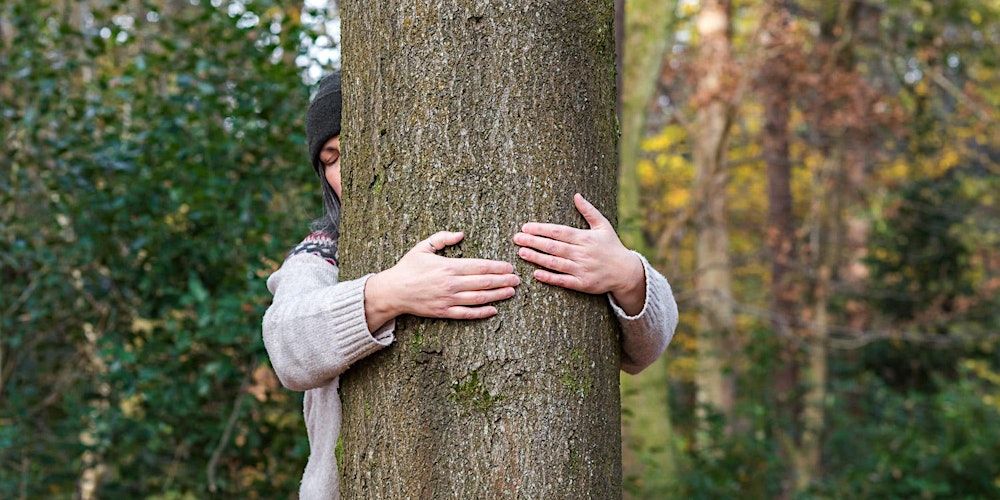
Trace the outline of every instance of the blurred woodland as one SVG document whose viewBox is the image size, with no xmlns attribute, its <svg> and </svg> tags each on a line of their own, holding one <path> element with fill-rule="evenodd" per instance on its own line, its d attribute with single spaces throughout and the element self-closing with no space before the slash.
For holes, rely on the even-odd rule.
<svg viewBox="0 0 1000 500">
<path fill-rule="evenodd" d="M 625 484 L 628 497 L 846 497 L 997 498 L 1000 492 L 1000 191 L 999 74 L 1000 4 L 995 0 L 696 1 L 625 0 L 622 51 L 619 232 L 625 244 L 642 252 L 671 281 L 683 318 L 662 360 L 639 375 L 621 378 Z M 281 388 L 268 363 L 259 328 L 270 297 L 264 281 L 322 210 L 318 181 L 307 161 L 303 119 L 312 82 L 339 62 L 337 11 L 324 5 L 250 0 L 88 0 L 73 2 L 9 0 L 0 4 L 0 417 L 0 497 L 284 497 L 296 492 L 308 450 L 299 394 Z"/>
</svg>

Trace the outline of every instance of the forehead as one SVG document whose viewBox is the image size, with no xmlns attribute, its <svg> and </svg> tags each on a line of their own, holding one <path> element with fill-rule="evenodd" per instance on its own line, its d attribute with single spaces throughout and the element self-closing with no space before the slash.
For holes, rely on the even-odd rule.
<svg viewBox="0 0 1000 500">
<path fill-rule="evenodd" d="M 329 148 L 339 148 L 339 135 L 338 135 L 331 138 L 325 142 L 323 147 L 324 149 Z"/>
</svg>

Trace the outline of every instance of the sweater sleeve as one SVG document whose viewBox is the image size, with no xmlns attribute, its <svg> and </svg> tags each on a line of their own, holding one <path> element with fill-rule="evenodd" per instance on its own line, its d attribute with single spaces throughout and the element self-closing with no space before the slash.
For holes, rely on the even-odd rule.
<svg viewBox="0 0 1000 500">
<path fill-rule="evenodd" d="M 265 312 L 262 324 L 263 340 L 274 370 L 282 385 L 291 390 L 303 391 L 326 385 L 360 359 L 387 346 L 394 340 L 395 317 L 373 332 L 369 331 L 364 306 L 364 291 L 366 282 L 374 272 L 350 281 L 338 282 L 339 268 L 316 253 L 301 253 L 288 256 L 280 268 L 267 279 L 267 287 L 273 296 L 272 303 Z"/>
<path fill-rule="evenodd" d="M 630 374 L 637 374 L 651 364 L 663 353 L 673 336 L 678 320 L 678 310 L 671 287 L 665 277 L 651 266 L 649 262 L 641 253 L 630 250 L 641 259 L 645 273 L 645 297 L 642 309 L 634 316 L 627 315 L 609 291 L 607 294 L 610 304 L 623 329 L 621 369 Z"/>
</svg>

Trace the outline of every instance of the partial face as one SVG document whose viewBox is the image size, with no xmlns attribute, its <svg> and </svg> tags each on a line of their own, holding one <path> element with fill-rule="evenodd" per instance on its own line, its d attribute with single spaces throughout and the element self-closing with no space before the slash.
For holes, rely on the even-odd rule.
<svg viewBox="0 0 1000 500">
<path fill-rule="evenodd" d="M 340 158 L 340 142 L 339 135 L 337 135 L 327 141 L 321 150 L 320 155 L 320 160 L 324 170 L 324 176 L 340 200 L 341 198 L 341 181 Z"/>
</svg>

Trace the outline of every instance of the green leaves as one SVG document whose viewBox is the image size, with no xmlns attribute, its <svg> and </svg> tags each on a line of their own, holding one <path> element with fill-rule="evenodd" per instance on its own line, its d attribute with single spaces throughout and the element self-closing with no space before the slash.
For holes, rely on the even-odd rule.
<svg viewBox="0 0 1000 500">
<path fill-rule="evenodd" d="M 0 50 L 0 136 L 6 145 L 0 163 L 0 337 L 3 347 L 0 416 L 0 497 L 73 495 L 89 449 L 106 468 L 98 494 L 111 497 L 164 492 L 164 496 L 206 496 L 206 466 L 253 366 L 267 365 L 259 327 L 269 296 L 263 282 L 286 251 L 308 231 L 307 222 L 323 210 L 301 132 L 309 93 L 294 57 L 272 58 L 276 46 L 307 57 L 302 47 L 319 35 L 295 19 L 282 18 L 280 34 L 271 33 L 268 25 L 286 8 L 273 1 L 249 1 L 243 6 L 262 20 L 257 25 L 237 27 L 238 18 L 208 2 L 159 4 L 28 2 L 16 0 L 0 8 L 4 20 Z M 307 453 L 305 433 L 277 426 L 292 423 L 301 431 L 301 398 L 285 396 L 247 400 L 233 431 L 245 445 L 224 442 L 215 473 L 221 495 L 252 491 L 264 497 L 285 496 L 296 490 Z"/>
</svg>

